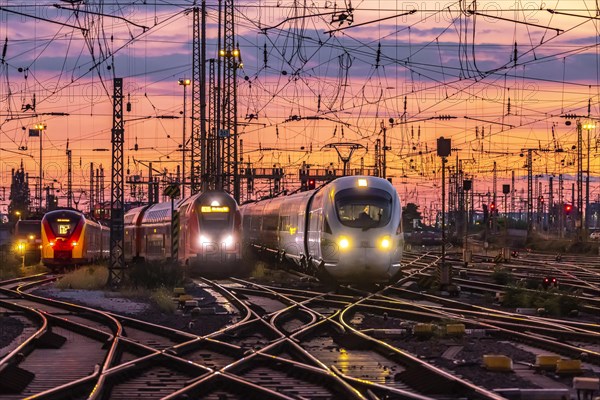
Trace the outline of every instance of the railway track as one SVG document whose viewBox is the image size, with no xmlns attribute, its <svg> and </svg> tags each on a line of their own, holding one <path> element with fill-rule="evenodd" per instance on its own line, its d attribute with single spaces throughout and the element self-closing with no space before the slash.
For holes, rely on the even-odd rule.
<svg viewBox="0 0 600 400">
<path fill-rule="evenodd" d="M 52 278 L 36 277 L 24 282 L 0 282 L 0 305 L 2 311 L 29 321 L 28 336 L 0 360 L 0 381 L 20 382 L 20 386 L 0 388 L 0 399 L 23 398 L 61 398 L 126 399 L 138 397 L 175 399 L 196 398 L 249 398 L 254 399 L 351 398 L 450 399 L 459 397 L 473 399 L 501 399 L 502 395 L 492 390 L 502 383 L 502 374 L 485 371 L 480 367 L 482 352 L 509 349 L 516 362 L 515 383 L 529 389 L 548 384 L 560 391 L 570 391 L 565 379 L 534 375 L 535 355 L 550 354 L 582 360 L 585 371 L 600 372 L 600 333 L 597 325 L 501 312 L 436 295 L 414 292 L 411 281 L 432 270 L 440 258 L 434 253 L 408 254 L 404 268 L 407 277 L 396 284 L 367 291 L 351 288 L 329 291 L 320 286 L 278 287 L 233 278 L 221 282 L 202 280 L 196 283 L 237 313 L 231 324 L 206 335 L 200 336 L 104 311 L 35 296 L 27 292 Z M 441 331 L 418 335 L 418 326 L 440 327 Z M 447 334 L 448 326 L 464 326 L 457 334 Z M 53 358 L 52 363 L 38 361 Z"/>
</svg>

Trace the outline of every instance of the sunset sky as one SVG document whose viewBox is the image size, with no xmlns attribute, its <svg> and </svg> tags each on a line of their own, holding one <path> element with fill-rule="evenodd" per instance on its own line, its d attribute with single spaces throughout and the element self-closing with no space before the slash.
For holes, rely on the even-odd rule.
<svg viewBox="0 0 600 400">
<path fill-rule="evenodd" d="M 238 72 L 238 119 L 245 160 L 255 167 L 282 166 L 288 175 L 286 186 L 295 189 L 298 169 L 303 161 L 316 168 L 341 167 L 334 150 L 321 148 L 333 142 L 357 142 L 369 150 L 356 150 L 350 166 L 371 168 L 374 163 L 374 147 L 385 126 L 390 150 L 387 155 L 388 174 L 405 202 L 417 202 L 426 213 L 440 206 L 440 160 L 435 153 L 437 137 L 451 137 L 454 150 L 449 165 L 454 166 L 457 155 L 467 174 L 473 175 L 476 193 L 493 192 L 491 173 L 495 161 L 498 173 L 498 197 L 515 170 L 518 197 L 526 182 L 524 149 L 535 149 L 533 167 L 547 193 L 548 175 L 565 173 L 565 195 L 570 202 L 571 183 L 576 170 L 576 122 L 566 126 L 564 114 L 578 114 L 600 118 L 600 10 L 594 0 L 442 2 L 436 1 L 313 1 L 259 0 L 236 2 L 236 32 L 244 68 Z M 110 192 L 110 151 L 97 151 L 110 148 L 112 78 L 122 76 L 132 111 L 125 114 L 125 164 L 131 175 L 148 173 L 144 164 L 152 160 L 155 168 L 173 173 L 181 159 L 183 90 L 176 80 L 192 76 L 192 1 L 147 1 L 94 1 L 0 1 L 0 42 L 3 46 L 0 86 L 1 112 L 0 148 L 1 186 L 10 188 L 10 171 L 22 162 L 32 177 L 39 174 L 39 138 L 28 137 L 28 129 L 38 122 L 47 123 L 43 147 L 43 164 L 45 180 L 66 192 L 66 145 L 72 150 L 76 198 L 85 204 L 90 162 L 104 165 L 107 200 Z M 590 130 L 591 199 L 600 198 L 597 128 Z M 217 57 L 217 0 L 210 0 L 208 4 L 208 58 Z M 584 129 L 584 153 L 587 161 L 587 133 Z M 48 113 L 67 113 L 56 117 Z"/>
</svg>

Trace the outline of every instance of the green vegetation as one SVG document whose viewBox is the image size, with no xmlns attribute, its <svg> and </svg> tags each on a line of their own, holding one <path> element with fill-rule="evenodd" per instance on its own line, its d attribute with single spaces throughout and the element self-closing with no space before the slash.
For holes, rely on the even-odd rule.
<svg viewBox="0 0 600 400">
<path fill-rule="evenodd" d="M 47 272 L 49 271 L 42 265 L 37 265 L 22 267 L 22 261 L 15 257 L 11 251 L 0 250 L 0 280 L 4 280 L 27 276 Z"/>
<path fill-rule="evenodd" d="M 525 246 L 535 251 L 551 253 L 564 253 L 587 254 L 598 254 L 598 242 L 583 242 L 575 240 L 572 238 L 561 238 L 563 239 L 548 237 L 538 234 L 532 234 L 526 241 Z"/>
<path fill-rule="evenodd" d="M 83 267 L 73 271 L 65 275 L 56 283 L 56 287 L 62 289 L 103 290 L 108 278 L 108 268 L 105 266 L 95 265 L 93 266 Z"/>
<path fill-rule="evenodd" d="M 139 288 L 152 289 L 163 287 L 172 288 L 183 283 L 183 268 L 178 263 L 167 261 L 156 262 L 135 263 L 131 265 L 128 270 L 128 274 L 129 278 L 128 283 L 131 287 L 135 289 Z"/>
<path fill-rule="evenodd" d="M 172 290 L 162 287 L 151 292 L 150 298 L 157 306 L 160 310 L 166 313 L 174 313 L 177 307 L 176 303 L 173 300 L 172 294 Z"/>
<path fill-rule="evenodd" d="M 12 259 L 12 257 L 4 257 L 0 262 L 0 280 L 5 280 L 15 278 L 21 276 L 20 269 L 21 263 L 17 262 L 18 261 Z"/>
<path fill-rule="evenodd" d="M 421 224 L 422 216 L 420 211 L 418 210 L 419 206 L 414 203 L 407 203 L 402 209 L 402 222 L 403 228 L 405 232 L 410 232 L 414 231 L 413 223 L 416 219 L 419 225 Z"/>
<path fill-rule="evenodd" d="M 257 279 L 263 279 L 268 273 L 269 272 L 267 267 L 265 263 L 260 261 L 255 263 L 254 267 L 251 272 L 251 277 Z"/>
<path fill-rule="evenodd" d="M 491 277 L 496 284 L 502 285 L 506 285 L 514 280 L 511 272 L 508 270 L 504 268 L 497 266 L 491 274 Z"/>
<path fill-rule="evenodd" d="M 173 313 L 177 306 L 173 299 L 172 288 L 182 283 L 183 277 L 182 267 L 177 264 L 166 262 L 155 262 L 151 263 L 140 263 L 132 265 L 128 270 L 128 279 L 121 288 L 120 295 L 128 298 L 149 299 L 162 311 L 166 313 Z M 56 287 L 62 289 L 105 290 L 109 273 L 107 266 L 103 265 L 93 265 L 79 268 L 65 275 L 56 283 Z"/>
<path fill-rule="evenodd" d="M 573 310 L 578 310 L 578 303 L 577 298 L 573 295 L 553 290 L 549 291 L 543 291 L 539 290 L 533 291 L 518 287 L 510 287 L 506 289 L 503 301 L 503 306 L 510 307 L 537 308 L 544 308 L 546 313 L 556 316 L 563 316 L 567 315 Z"/>
</svg>

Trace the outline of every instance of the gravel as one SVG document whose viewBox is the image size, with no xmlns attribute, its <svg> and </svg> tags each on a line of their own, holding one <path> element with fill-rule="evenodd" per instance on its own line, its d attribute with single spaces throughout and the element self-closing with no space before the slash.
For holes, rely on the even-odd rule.
<svg viewBox="0 0 600 400">
<path fill-rule="evenodd" d="M 2 354 L 1 349 L 7 346 L 15 339 L 21 334 L 24 328 L 22 322 L 15 318 L 0 315 L 0 354 Z"/>
<path fill-rule="evenodd" d="M 195 285 L 188 285 L 185 292 L 191 295 L 197 300 L 201 315 L 191 315 L 189 310 L 178 309 L 174 314 L 167 313 L 158 308 L 156 304 L 147 298 L 125 297 L 117 292 L 108 292 L 93 290 L 58 289 L 53 286 L 49 285 L 31 292 L 35 295 L 68 301 L 77 304 L 87 306 L 168 327 L 201 336 L 209 334 L 222 328 L 229 324 L 232 318 L 216 301 L 213 296 Z"/>
</svg>

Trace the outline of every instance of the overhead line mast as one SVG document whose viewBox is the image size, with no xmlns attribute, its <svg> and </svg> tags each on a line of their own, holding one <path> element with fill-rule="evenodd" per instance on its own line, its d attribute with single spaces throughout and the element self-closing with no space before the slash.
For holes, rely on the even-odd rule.
<svg viewBox="0 0 600 400">
<path fill-rule="evenodd" d="M 233 0 L 225 0 L 223 10 L 223 47 L 219 49 L 219 59 L 223 58 L 223 62 L 219 63 L 222 67 L 222 81 L 221 85 L 222 90 L 221 101 L 221 128 L 218 132 L 217 139 L 222 142 L 221 169 L 222 173 L 221 186 L 224 190 L 232 194 L 236 201 L 240 202 L 240 183 L 238 167 L 238 143 L 237 120 L 237 70 L 241 65 L 240 52 L 235 43 L 234 9 Z"/>
<path fill-rule="evenodd" d="M 113 109 L 112 150 L 111 200 L 110 249 L 110 259 L 108 283 L 109 287 L 117 287 L 123 282 L 125 269 L 124 252 L 124 156 L 123 152 L 124 136 L 123 99 L 123 82 L 122 78 L 114 78 Z"/>
<path fill-rule="evenodd" d="M 201 64 L 200 53 L 201 41 L 199 31 L 200 20 L 199 15 L 201 11 L 198 7 L 193 7 L 193 47 L 192 70 L 192 117 L 191 150 L 191 166 L 190 170 L 191 182 L 191 194 L 197 193 L 200 189 L 200 180 L 202 176 L 200 164 L 204 162 L 204 157 L 201 156 L 202 149 L 200 135 L 202 121 L 201 116 L 201 107 L 202 99 L 201 90 L 203 83 L 201 80 Z M 185 181 L 185 176 L 182 180 Z"/>
</svg>

